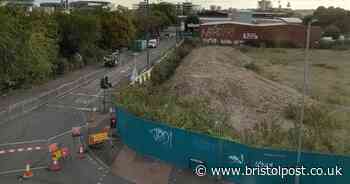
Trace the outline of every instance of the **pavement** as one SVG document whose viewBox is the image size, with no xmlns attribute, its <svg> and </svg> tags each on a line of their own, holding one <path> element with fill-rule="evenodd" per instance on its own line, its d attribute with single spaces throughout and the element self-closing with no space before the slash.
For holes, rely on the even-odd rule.
<svg viewBox="0 0 350 184">
<path fill-rule="evenodd" d="M 134 56 L 129 52 L 122 56 L 123 64 L 117 67 L 109 69 L 94 66 L 68 75 L 55 81 L 51 81 L 37 88 L 16 92 L 12 95 L 2 96 L 0 101 L 1 107 L 24 101 L 28 98 L 36 97 L 47 90 L 55 89 L 55 87 L 63 85 L 67 82 L 70 82 L 79 76 L 98 71 L 99 72 L 94 79 L 83 85 L 62 95 L 60 95 L 35 109 L 11 120 L 0 124 L 0 183 L 44 183 L 61 184 L 92 183 L 98 184 L 109 183 L 130 183 L 120 177 L 111 174 L 108 166 L 96 156 L 94 155 L 93 151 L 88 151 L 87 157 L 83 160 L 79 160 L 76 155 L 77 150 L 80 142 L 71 136 L 70 131 L 72 127 L 81 126 L 85 126 L 89 115 L 89 111 L 93 108 L 101 109 L 101 100 L 103 92 L 100 88 L 99 84 L 101 78 L 105 75 L 109 76 L 110 81 L 115 85 L 123 80 L 127 80 L 135 64 L 139 71 L 143 70 L 146 66 L 146 55 L 145 51 L 136 56 Z M 65 147 L 68 147 L 71 151 L 72 159 L 61 162 L 63 168 L 61 172 L 48 172 L 45 168 L 51 163 L 47 146 L 52 143 L 58 143 Z M 158 48 L 151 50 L 151 61 L 156 62 L 164 52 L 175 45 L 175 40 L 163 40 Z M 30 161 L 34 169 L 34 177 L 27 180 L 20 181 L 18 176 L 22 174 L 26 162 Z"/>
</svg>

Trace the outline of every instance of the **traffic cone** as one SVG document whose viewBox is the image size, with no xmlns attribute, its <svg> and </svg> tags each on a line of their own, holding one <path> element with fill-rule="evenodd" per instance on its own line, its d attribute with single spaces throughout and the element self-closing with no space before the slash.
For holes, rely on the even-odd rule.
<svg viewBox="0 0 350 184">
<path fill-rule="evenodd" d="M 79 160 L 80 159 L 84 159 L 85 158 L 83 145 L 81 145 L 79 146 L 78 155 Z"/>
<path fill-rule="evenodd" d="M 61 165 L 60 167 L 59 163 L 57 159 L 52 159 L 52 163 L 50 164 L 49 169 L 51 171 L 60 171 L 61 169 Z"/>
<path fill-rule="evenodd" d="M 26 169 L 23 175 L 23 178 L 28 178 L 33 177 L 33 173 L 30 166 L 30 163 L 27 163 L 26 165 Z"/>
</svg>

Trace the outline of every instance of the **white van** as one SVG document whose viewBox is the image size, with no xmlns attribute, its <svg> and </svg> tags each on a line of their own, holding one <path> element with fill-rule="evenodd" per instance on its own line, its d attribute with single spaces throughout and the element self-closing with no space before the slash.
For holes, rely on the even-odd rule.
<svg viewBox="0 0 350 184">
<path fill-rule="evenodd" d="M 156 48 L 158 46 L 158 42 L 157 39 L 151 39 L 150 41 L 149 39 L 148 46 L 150 48 Z"/>
</svg>

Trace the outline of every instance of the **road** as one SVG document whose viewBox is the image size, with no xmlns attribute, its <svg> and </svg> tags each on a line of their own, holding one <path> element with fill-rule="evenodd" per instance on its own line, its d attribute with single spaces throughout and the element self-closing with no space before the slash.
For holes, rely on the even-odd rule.
<svg viewBox="0 0 350 184">
<path fill-rule="evenodd" d="M 101 110 L 101 97 L 103 93 L 99 86 L 100 80 L 104 75 L 108 76 L 114 85 L 128 78 L 131 74 L 135 62 L 139 71 L 146 67 L 146 53 L 144 51 L 135 57 L 130 53 L 122 55 L 123 65 L 110 69 L 98 69 L 103 71 L 88 83 L 73 90 L 66 94 L 52 100 L 48 103 L 11 121 L 0 125 L 0 183 L 10 184 L 19 182 L 16 178 L 17 173 L 4 174 L 7 172 L 25 168 L 25 164 L 28 160 L 32 163 L 32 167 L 38 167 L 39 170 L 35 170 L 35 175 L 39 175 L 25 183 L 50 183 L 61 184 L 91 183 L 128 183 L 122 179 L 108 174 L 108 168 L 104 167 L 103 163 L 95 159 L 93 155 L 83 160 L 76 159 L 79 141 L 71 137 L 70 131 L 72 127 L 85 125 L 87 118 L 87 110 L 95 107 Z M 48 143 L 59 143 L 66 147 L 70 148 L 73 157 L 73 161 L 65 161 L 62 166 L 64 171 L 56 174 L 40 169 L 49 165 Z M 158 48 L 151 50 L 151 61 L 155 62 L 166 51 L 175 45 L 175 40 L 163 40 Z M 101 182 L 101 177 L 107 179 Z M 48 138 L 51 141 L 47 142 Z"/>
</svg>

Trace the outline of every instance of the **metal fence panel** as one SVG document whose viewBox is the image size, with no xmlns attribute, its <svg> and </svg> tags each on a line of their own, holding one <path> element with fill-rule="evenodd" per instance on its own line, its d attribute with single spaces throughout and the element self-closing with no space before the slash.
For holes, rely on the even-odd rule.
<svg viewBox="0 0 350 184">
<path fill-rule="evenodd" d="M 244 170 L 246 166 L 252 168 L 269 166 L 270 168 L 279 166 L 285 168 L 295 168 L 296 164 L 297 152 L 256 148 L 226 140 L 192 132 L 185 130 L 168 126 L 163 123 L 146 120 L 137 117 L 118 107 L 116 111 L 117 121 L 117 130 L 123 142 L 131 148 L 140 153 L 168 162 L 181 168 L 192 168 L 191 163 L 191 159 L 198 160 L 202 162 L 210 169 L 214 167 L 237 168 Z M 314 167 L 333 168 L 337 166 L 343 168 L 342 172 L 344 176 L 301 176 L 301 184 L 308 184 L 312 183 L 323 184 L 335 183 L 336 184 L 346 184 L 350 179 L 350 157 L 309 153 L 302 153 L 302 165 L 309 169 Z M 295 176 L 287 176 L 283 178 L 280 176 L 234 176 L 232 175 L 225 178 L 238 184 L 293 184 Z"/>
</svg>

